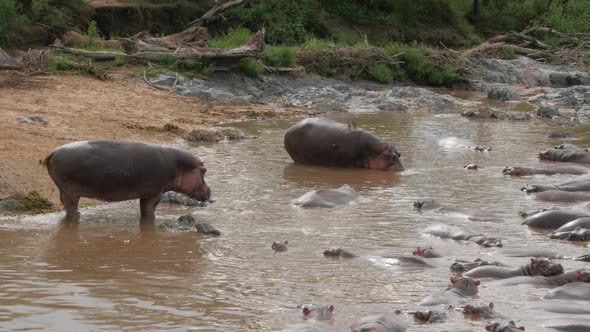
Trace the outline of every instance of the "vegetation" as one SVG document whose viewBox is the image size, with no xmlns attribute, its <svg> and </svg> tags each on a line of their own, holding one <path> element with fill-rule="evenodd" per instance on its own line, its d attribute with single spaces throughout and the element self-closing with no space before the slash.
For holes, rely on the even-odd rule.
<svg viewBox="0 0 590 332">
<path fill-rule="evenodd" d="M 264 62 L 268 65 L 274 67 L 294 67 L 296 63 L 296 53 L 294 49 L 289 47 L 281 46 L 276 46 L 268 48 L 265 52 L 264 57 Z"/>
<path fill-rule="evenodd" d="M 230 28 L 226 34 L 213 38 L 211 38 L 208 42 L 209 47 L 216 48 L 227 48 L 227 49 L 239 47 L 247 43 L 251 39 L 254 34 L 249 30 L 245 28 L 241 27 Z"/>
<path fill-rule="evenodd" d="M 0 0 L 0 45 L 4 44 L 11 40 L 14 35 L 16 31 L 22 23 L 23 17 L 17 12 L 16 7 L 14 0 Z"/>
<path fill-rule="evenodd" d="M 238 67 L 241 72 L 247 76 L 252 77 L 257 77 L 262 73 L 264 69 L 262 65 L 257 62 L 256 59 L 247 57 L 240 60 L 239 63 Z"/>
</svg>

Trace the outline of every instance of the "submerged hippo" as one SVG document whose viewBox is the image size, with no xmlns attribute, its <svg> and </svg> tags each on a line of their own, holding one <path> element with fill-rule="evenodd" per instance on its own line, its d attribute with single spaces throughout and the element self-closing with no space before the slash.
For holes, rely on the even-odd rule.
<svg viewBox="0 0 590 332">
<path fill-rule="evenodd" d="M 293 204 L 302 208 L 313 208 L 320 207 L 331 208 L 347 204 L 359 198 L 358 193 L 348 185 L 345 185 L 337 189 L 332 189 L 314 190 L 307 193 L 294 200 Z"/>
<path fill-rule="evenodd" d="M 588 212 L 571 209 L 560 209 L 558 210 L 551 210 L 538 213 L 531 216 L 525 219 L 522 224 L 530 227 L 541 228 L 557 229 L 562 226 L 571 221 L 581 218 L 589 216 Z"/>
<path fill-rule="evenodd" d="M 538 154 L 540 160 L 567 162 L 575 163 L 590 164 L 590 154 L 587 150 L 561 149 L 549 149 Z"/>
<path fill-rule="evenodd" d="M 333 313 L 334 309 L 334 305 L 323 305 L 319 306 L 311 305 L 300 305 L 297 307 L 302 309 L 303 318 L 307 320 L 313 320 L 320 321 L 333 320 L 334 316 Z"/>
<path fill-rule="evenodd" d="M 463 231 L 448 228 L 446 227 L 434 226 L 424 230 L 424 233 L 432 235 L 438 237 L 447 239 L 458 240 L 463 240 L 475 243 L 484 247 L 503 247 L 502 240 L 485 236 L 480 234 L 468 234 Z"/>
<path fill-rule="evenodd" d="M 468 304 L 462 307 L 462 312 L 466 317 L 478 319 L 484 318 L 485 319 L 495 318 L 502 317 L 494 311 L 494 304 L 490 302 L 489 305 L 474 305 Z"/>
<path fill-rule="evenodd" d="M 574 283 L 569 283 L 550 290 L 549 292 L 542 297 L 542 299 L 552 299 L 575 300 L 590 300 L 590 283 L 582 282 L 572 282 Z"/>
<path fill-rule="evenodd" d="M 535 184 L 526 186 L 521 188 L 521 191 L 524 191 L 528 193 L 537 192 L 541 192 L 551 190 L 556 190 L 572 192 L 579 191 L 590 191 L 590 179 L 586 179 L 584 180 L 577 180 L 571 181 L 557 185 L 537 185 Z"/>
<path fill-rule="evenodd" d="M 588 151 L 588 149 L 586 148 L 582 148 L 570 143 L 563 143 L 559 145 L 554 147 L 554 149 L 558 149 L 575 150 L 579 150 Z"/>
<path fill-rule="evenodd" d="M 463 273 L 471 270 L 478 267 L 483 266 L 506 266 L 506 265 L 496 261 L 490 262 L 477 258 L 472 262 L 461 260 L 457 260 L 450 266 L 450 270 L 455 273 Z"/>
<path fill-rule="evenodd" d="M 573 241 L 590 241 L 590 229 L 579 228 L 569 231 L 564 231 L 560 232 L 556 231 L 551 234 L 550 237 L 552 239 L 559 239 Z"/>
<path fill-rule="evenodd" d="M 485 327 L 487 331 L 494 332 L 518 332 L 525 331 L 525 328 L 521 326 L 522 327 L 517 327 L 514 321 L 509 321 L 508 323 L 492 322 L 488 323 Z"/>
<path fill-rule="evenodd" d="M 447 320 L 447 316 L 446 313 L 437 311 L 429 311 L 425 312 L 419 311 L 417 311 L 413 313 L 414 320 L 424 323 L 432 324 L 433 323 L 441 323 Z"/>
<path fill-rule="evenodd" d="M 565 174 L 578 175 L 588 174 L 588 169 L 585 167 L 577 165 L 569 165 L 551 164 L 549 165 L 525 166 L 504 167 L 503 171 L 503 175 L 520 176 L 525 176 L 538 174 L 545 175 Z"/>
<path fill-rule="evenodd" d="M 417 247 L 416 250 L 412 252 L 412 255 L 427 258 L 435 258 L 442 257 L 442 255 L 437 252 L 430 246 L 431 247 L 425 248 Z"/>
<path fill-rule="evenodd" d="M 479 281 L 469 277 L 451 277 L 451 284 L 445 291 L 428 296 L 419 301 L 418 305 L 433 306 L 443 304 L 463 304 L 467 301 L 467 297 L 477 296 L 478 290 L 477 286 L 481 283 Z"/>
<path fill-rule="evenodd" d="M 535 200 L 550 202 L 577 202 L 590 201 L 590 195 L 588 194 L 577 192 L 572 192 L 557 190 L 549 190 L 540 192 L 535 195 Z"/>
<path fill-rule="evenodd" d="M 350 258 L 357 257 L 359 256 L 347 250 L 346 250 L 339 248 L 338 249 L 334 249 L 324 250 L 323 255 L 323 256 L 330 257 L 335 257 Z"/>
<path fill-rule="evenodd" d="M 271 248 L 275 253 L 280 252 L 284 252 L 288 251 L 288 242 L 287 240 L 283 243 L 274 241 L 272 245 L 271 244 Z"/>
<path fill-rule="evenodd" d="M 466 276 L 476 278 L 487 278 L 502 279 L 519 276 L 554 276 L 563 273 L 564 270 L 562 265 L 543 258 L 539 259 L 531 258 L 531 262 L 518 268 L 511 268 L 495 266 L 483 266 L 475 268 L 463 274 Z"/>
<path fill-rule="evenodd" d="M 206 171 L 202 161 L 188 152 L 158 145 L 132 142 L 100 140 L 102 141 L 83 141 L 67 144 L 57 148 L 48 155 L 43 162 L 50 176 L 60 191 L 60 199 L 66 210 L 66 219 L 79 220 L 78 203 L 81 196 L 114 202 L 140 198 L 141 218 L 151 220 L 155 219 L 155 210 L 163 193 L 167 191 L 174 191 L 182 193 L 201 201 L 209 200 L 211 192 L 204 179 Z"/>
<path fill-rule="evenodd" d="M 523 284 L 548 285 L 556 285 L 560 286 L 575 282 L 584 282 L 586 283 L 590 282 L 590 270 L 586 269 L 577 269 L 573 270 L 570 270 L 558 275 L 550 276 L 546 277 L 542 276 L 534 276 L 514 277 L 494 282 L 496 284 L 502 286 L 507 286 Z"/>
<path fill-rule="evenodd" d="M 288 129 L 284 137 L 284 145 L 286 150 L 295 163 L 347 168 L 351 167 L 384 170 L 403 171 L 404 169 L 399 159 L 401 155 L 394 147 L 364 130 L 355 128 L 324 118 L 307 118 Z"/>
<path fill-rule="evenodd" d="M 351 332 L 405 332 L 407 329 L 407 324 L 399 319 L 385 315 L 375 315 L 373 316 L 369 316 L 363 317 L 355 321 L 350 327 Z"/>
</svg>

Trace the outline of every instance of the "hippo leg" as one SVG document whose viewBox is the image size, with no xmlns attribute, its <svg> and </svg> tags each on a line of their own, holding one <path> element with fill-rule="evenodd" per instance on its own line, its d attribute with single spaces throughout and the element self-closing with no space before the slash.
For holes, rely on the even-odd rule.
<svg viewBox="0 0 590 332">
<path fill-rule="evenodd" d="M 68 194 L 60 190 L 60 200 L 64 207 L 66 211 L 66 220 L 71 221 L 79 221 L 80 215 L 78 209 L 78 205 L 80 197 L 79 195 L 72 194 Z"/>
<path fill-rule="evenodd" d="M 140 201 L 140 206 L 141 218 L 142 220 L 151 221 L 155 220 L 155 210 L 158 204 L 160 203 L 161 195 L 158 195 L 153 197 L 147 198 L 141 198 Z"/>
</svg>

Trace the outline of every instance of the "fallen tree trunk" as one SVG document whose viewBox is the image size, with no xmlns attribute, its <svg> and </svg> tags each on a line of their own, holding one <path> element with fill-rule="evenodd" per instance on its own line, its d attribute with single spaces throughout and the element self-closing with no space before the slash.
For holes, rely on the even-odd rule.
<svg viewBox="0 0 590 332">
<path fill-rule="evenodd" d="M 536 54 L 540 53 L 539 50 L 508 44 L 504 42 L 497 42 L 493 43 L 485 42 L 476 47 L 462 52 L 461 55 L 466 57 L 470 57 L 475 55 L 481 53 L 492 50 L 497 50 L 503 48 L 510 48 L 514 50 L 516 54 L 527 55 Z"/>
<path fill-rule="evenodd" d="M 148 32 L 141 32 L 128 38 L 118 38 L 124 45 L 126 51 L 139 50 L 160 51 L 175 50 L 181 47 L 194 48 L 208 48 L 208 29 L 203 27 L 192 27 L 181 32 L 163 37 L 159 38 L 152 37 Z"/>
<path fill-rule="evenodd" d="M 221 13 L 226 10 L 230 8 L 249 3 L 252 0 L 232 0 L 228 1 L 220 0 L 215 1 L 220 3 L 217 4 L 203 15 L 203 16 L 188 23 L 188 26 L 201 26 L 207 23 L 215 20 L 219 18 Z"/>
<path fill-rule="evenodd" d="M 549 49 L 550 46 L 532 37 L 520 33 L 512 32 L 511 33 L 494 37 L 487 40 L 488 43 L 507 42 L 516 43 L 524 41 L 528 42 L 528 46 L 543 49 Z"/>
<path fill-rule="evenodd" d="M 552 34 L 556 36 L 560 39 L 560 43 L 562 40 L 563 42 L 572 44 L 579 45 L 587 44 L 587 42 L 581 40 L 575 37 L 570 36 L 566 34 L 551 28 L 545 27 L 534 26 L 534 27 L 524 30 L 521 34 L 534 32 L 537 31 Z"/>
</svg>

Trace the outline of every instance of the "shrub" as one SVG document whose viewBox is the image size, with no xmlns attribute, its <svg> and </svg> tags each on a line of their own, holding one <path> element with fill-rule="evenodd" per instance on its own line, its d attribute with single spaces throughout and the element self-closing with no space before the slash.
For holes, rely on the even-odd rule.
<svg viewBox="0 0 590 332">
<path fill-rule="evenodd" d="M 208 43 L 209 47 L 218 48 L 236 48 L 242 46 L 248 42 L 252 38 L 253 34 L 250 30 L 242 27 L 230 28 L 227 33 L 221 36 L 216 37 L 210 39 Z"/>
<path fill-rule="evenodd" d="M 165 65 L 169 66 L 173 65 L 176 61 L 176 59 L 174 55 L 170 53 L 166 53 L 162 58 L 161 63 Z"/>
<path fill-rule="evenodd" d="M 184 75 L 190 78 L 193 78 L 199 76 L 203 76 L 207 77 L 211 75 L 215 70 L 214 65 L 207 63 L 202 62 L 198 60 L 186 60 L 180 61 L 176 64 L 176 69 Z"/>
<path fill-rule="evenodd" d="M 281 46 L 283 47 L 272 47 L 266 50 L 264 56 L 264 62 L 271 66 L 276 67 L 294 67 L 296 62 L 296 54 L 295 50 L 289 47 Z"/>
<path fill-rule="evenodd" d="M 372 65 L 368 70 L 367 72 L 370 78 L 374 79 L 378 82 L 388 84 L 386 83 L 391 83 L 393 80 L 393 74 L 390 68 L 385 64 L 375 64 L 377 65 Z"/>
<path fill-rule="evenodd" d="M 556 1 L 541 18 L 541 22 L 544 24 L 562 32 L 571 34 L 578 33 L 586 33 L 590 32 L 590 0 L 569 0 L 567 3 L 567 7 L 564 8 L 560 1 Z"/>
<path fill-rule="evenodd" d="M 122 56 L 117 56 L 114 61 L 116 66 L 121 66 L 125 65 L 126 61 L 124 57 Z"/>
<path fill-rule="evenodd" d="M 513 48 L 511 47 L 502 47 L 501 50 L 500 49 L 502 59 L 510 60 L 518 58 Z"/>
<path fill-rule="evenodd" d="M 14 35 L 16 31 L 23 21 L 23 17 L 18 14 L 16 8 L 14 0 L 0 0 L 0 45 L 7 43 Z"/>
<path fill-rule="evenodd" d="M 35 0 L 33 2 L 32 11 L 30 15 L 30 20 L 46 25 L 57 34 L 63 33 L 76 23 L 75 19 L 82 20 L 89 10 L 85 0 Z"/>
<path fill-rule="evenodd" d="M 247 57 L 249 58 L 244 58 L 240 60 L 238 67 L 241 72 L 247 76 L 252 77 L 256 77 L 260 75 L 263 71 L 264 70 L 262 65 L 257 62 L 256 59 Z"/>
<path fill-rule="evenodd" d="M 313 52 L 320 51 L 336 47 L 335 43 L 333 41 L 325 39 L 321 39 L 313 37 L 306 39 L 305 43 L 303 44 L 302 49 L 305 52 Z"/>
<path fill-rule="evenodd" d="M 48 65 L 48 72 L 51 74 L 56 74 L 60 72 L 66 71 L 70 69 L 70 67 L 68 64 L 66 59 L 60 57 L 56 57 L 54 56 L 50 58 Z"/>
</svg>

